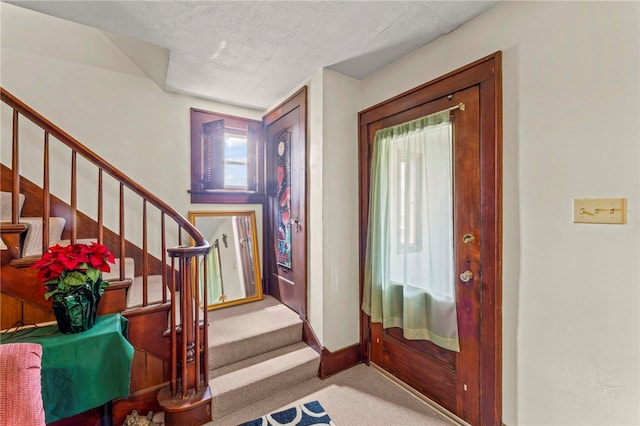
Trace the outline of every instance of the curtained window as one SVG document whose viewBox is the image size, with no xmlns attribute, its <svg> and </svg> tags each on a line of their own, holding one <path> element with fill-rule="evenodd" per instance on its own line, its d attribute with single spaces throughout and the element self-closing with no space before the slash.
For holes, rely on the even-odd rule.
<svg viewBox="0 0 640 426">
<path fill-rule="evenodd" d="M 363 311 L 371 316 L 372 322 L 381 322 L 384 328 L 401 327 L 405 339 L 428 340 L 446 349 L 459 351 L 455 294 L 453 238 L 452 151 L 452 127 L 449 110 L 377 131 L 374 138 L 364 283 Z"/>
</svg>

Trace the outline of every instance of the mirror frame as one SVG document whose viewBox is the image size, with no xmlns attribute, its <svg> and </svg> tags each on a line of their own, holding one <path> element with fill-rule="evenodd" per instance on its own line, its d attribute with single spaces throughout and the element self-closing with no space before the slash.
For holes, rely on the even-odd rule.
<svg viewBox="0 0 640 426">
<path fill-rule="evenodd" d="M 216 210 L 208 211 L 198 210 L 196 211 L 189 211 L 189 221 L 198 229 L 197 220 L 199 218 L 215 217 L 214 218 L 239 216 L 248 217 L 251 225 L 252 251 L 254 278 L 256 290 L 255 295 L 208 305 L 207 303 L 207 311 L 246 303 L 262 300 L 263 296 L 262 273 L 260 265 L 260 260 L 258 246 L 256 214 L 255 210 Z M 214 255 L 214 242 L 210 241 L 212 249 L 207 256 Z M 195 275 L 196 262 L 193 265 Z M 207 241 L 209 237 L 205 235 Z M 208 302 L 203 301 L 203 305 Z"/>
</svg>

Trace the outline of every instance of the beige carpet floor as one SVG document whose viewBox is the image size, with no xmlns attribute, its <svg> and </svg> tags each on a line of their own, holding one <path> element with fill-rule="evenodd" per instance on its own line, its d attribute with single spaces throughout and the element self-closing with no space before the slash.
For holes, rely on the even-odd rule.
<svg viewBox="0 0 640 426">
<path fill-rule="evenodd" d="M 284 391 L 278 393 L 224 417 L 206 426 L 234 426 L 272 412 L 317 399 L 337 426 L 382 426 L 389 425 L 408 426 L 455 425 L 462 424 L 442 414 L 431 406 L 409 392 L 381 373 L 375 368 L 361 364 L 323 380 L 316 378 L 304 382 Z"/>
</svg>

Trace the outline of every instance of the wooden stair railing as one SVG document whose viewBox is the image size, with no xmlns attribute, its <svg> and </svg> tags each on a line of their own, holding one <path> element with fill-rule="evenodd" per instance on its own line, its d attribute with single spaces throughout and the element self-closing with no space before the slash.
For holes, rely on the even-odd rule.
<svg viewBox="0 0 640 426">
<path fill-rule="evenodd" d="M 208 362 L 207 323 L 206 318 L 200 318 L 201 300 L 207 300 L 206 286 L 203 286 L 203 294 L 195 290 L 200 282 L 199 269 L 193 266 L 206 256 L 210 249 L 208 241 L 189 221 L 167 204 L 143 188 L 119 170 L 0 86 L 1 101 L 12 109 L 12 171 L 11 224 L 3 224 L 3 240 L 8 241 L 7 235 L 21 235 L 25 228 L 19 222 L 20 164 L 20 118 L 24 117 L 43 131 L 43 195 L 42 199 L 43 223 L 42 248 L 44 253 L 48 250 L 51 191 L 50 182 L 50 144 L 56 140 L 71 151 L 70 172 L 70 217 L 66 218 L 70 227 L 70 243 L 75 243 L 78 238 L 78 181 L 77 174 L 79 155 L 97 170 L 97 241 L 102 244 L 104 240 L 105 223 L 103 174 L 110 176 L 119 188 L 114 196 L 118 201 L 118 247 L 109 247 L 120 259 L 120 280 L 125 279 L 125 236 L 125 210 L 132 206 L 128 197 L 125 203 L 125 188 L 142 199 L 141 226 L 143 300 L 141 309 L 148 306 L 148 281 L 149 233 L 148 206 L 154 206 L 160 213 L 160 218 L 154 224 L 158 226 L 159 241 L 162 269 L 162 304 L 170 303 L 169 328 L 166 333 L 170 340 L 170 383 L 158 393 L 158 401 L 165 413 L 165 424 L 201 424 L 210 420 L 210 392 L 208 388 Z M 177 242 L 174 247 L 168 247 L 166 220 L 167 216 L 177 224 L 177 233 L 172 235 Z M 190 238 L 191 245 L 182 245 L 183 233 Z M 29 158 L 37 158 L 33 152 L 29 152 Z M 206 266 L 201 279 L 206 280 Z M 176 312 L 180 312 L 180 318 L 176 318 Z M 12 256 L 20 254 L 13 250 Z"/>
</svg>

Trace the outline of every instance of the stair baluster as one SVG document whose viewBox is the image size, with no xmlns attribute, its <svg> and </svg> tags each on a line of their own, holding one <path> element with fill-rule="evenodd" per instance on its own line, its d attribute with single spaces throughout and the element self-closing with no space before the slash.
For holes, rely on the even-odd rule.
<svg viewBox="0 0 640 426">
<path fill-rule="evenodd" d="M 49 133 L 45 131 L 44 137 L 43 158 L 43 212 L 43 225 L 42 248 L 42 253 L 45 253 L 50 245 L 49 243 L 50 227 L 50 187 L 49 164 Z"/>
<path fill-rule="evenodd" d="M 170 352 L 164 355 L 169 362 L 170 377 L 168 386 L 159 391 L 158 402 L 167 415 L 164 420 L 167 425 L 190 424 L 209 421 L 211 416 L 210 402 L 211 394 L 208 388 L 207 365 L 207 332 L 208 324 L 205 318 L 200 319 L 200 292 L 191 290 L 197 288 L 200 278 L 196 267 L 192 273 L 193 262 L 202 262 L 211 248 L 202 234 L 186 219 L 175 210 L 139 185 L 119 170 L 4 89 L 0 88 L 1 101 L 12 108 L 12 134 L 11 189 L 12 227 L 2 229 L 3 240 L 8 232 L 17 232 L 19 221 L 20 174 L 19 165 L 19 116 L 26 118 L 44 132 L 42 207 L 43 226 L 42 247 L 44 252 L 49 247 L 49 223 L 54 203 L 59 209 L 65 203 L 51 195 L 50 178 L 50 144 L 54 139 L 71 150 L 71 188 L 67 233 L 72 245 L 88 231 L 79 227 L 87 220 L 97 224 L 97 241 L 118 251 L 120 280 L 126 280 L 125 265 L 126 251 L 137 247 L 125 237 L 125 188 L 142 199 L 142 249 L 143 300 L 141 309 L 149 307 L 148 292 L 148 276 L 154 268 L 162 277 L 162 301 L 158 304 L 166 305 L 170 294 L 169 328 L 168 332 Z M 78 210 L 78 195 L 77 158 L 78 154 L 98 169 L 97 186 L 97 218 L 90 218 Z M 103 198 L 103 171 L 119 184 L 119 200 L 118 235 L 105 228 Z M 153 268 L 149 264 L 150 250 L 148 244 L 148 218 L 147 211 L 149 204 L 160 211 L 160 242 L 161 260 L 156 259 Z M 165 219 L 168 215 L 178 226 L 177 247 L 167 247 Z M 182 245 L 182 231 L 191 238 L 191 245 Z M 180 319 L 177 318 L 176 296 L 180 299 Z M 15 297 L 26 298 L 28 293 L 24 292 Z M 124 312 L 133 315 L 134 308 Z M 169 255 L 170 265 L 166 263 Z"/>
</svg>

